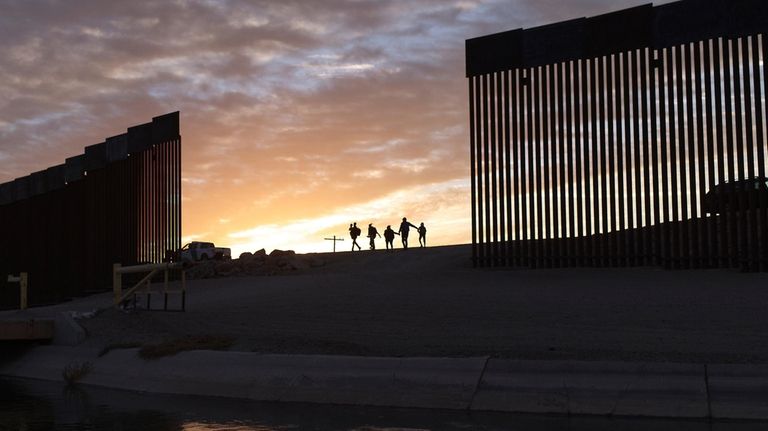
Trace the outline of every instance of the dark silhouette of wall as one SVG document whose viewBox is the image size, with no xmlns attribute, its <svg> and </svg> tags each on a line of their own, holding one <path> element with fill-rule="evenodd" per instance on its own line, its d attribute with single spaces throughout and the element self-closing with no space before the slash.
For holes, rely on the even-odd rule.
<svg viewBox="0 0 768 431">
<path fill-rule="evenodd" d="M 18 286 L 5 283 L 8 274 L 29 273 L 29 303 L 33 305 L 61 302 L 70 298 L 111 288 L 113 262 L 128 265 L 144 262 L 162 262 L 167 249 L 179 249 L 181 238 L 181 139 L 179 133 L 179 112 L 153 118 L 152 122 L 129 128 L 125 134 L 109 138 L 103 143 L 86 147 L 84 154 L 66 159 L 66 163 L 0 185 L 0 307 L 11 308 L 18 306 Z"/>
<path fill-rule="evenodd" d="M 739 204 L 713 211 L 702 204 L 718 183 L 738 188 L 752 178 L 766 178 L 766 77 L 768 2 L 757 0 L 686 0 L 655 7 L 647 5 L 595 17 L 480 37 L 466 41 L 466 65 L 469 82 L 473 260 L 477 266 L 529 266 L 533 267 L 659 265 L 669 268 L 737 267 L 750 270 L 768 270 L 766 192 L 745 193 L 732 200 Z"/>
</svg>

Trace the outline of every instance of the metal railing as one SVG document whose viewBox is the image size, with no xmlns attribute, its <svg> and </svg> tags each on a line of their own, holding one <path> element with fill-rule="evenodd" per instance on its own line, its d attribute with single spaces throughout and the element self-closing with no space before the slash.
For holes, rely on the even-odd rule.
<svg viewBox="0 0 768 431">
<path fill-rule="evenodd" d="M 113 264 L 113 287 L 114 301 L 113 305 L 117 307 L 123 304 L 128 304 L 131 297 L 135 307 L 137 300 L 137 295 L 143 286 L 147 299 L 146 309 L 151 311 L 151 295 L 154 293 L 162 293 L 164 298 L 163 311 L 185 311 L 186 307 L 186 281 L 185 268 L 183 263 L 171 263 L 148 264 L 128 266 L 123 266 L 118 263 Z M 127 291 L 123 292 L 122 283 L 124 274 L 136 274 L 139 273 L 148 273 Z M 168 297 L 169 293 L 177 293 L 181 293 L 181 308 L 178 310 L 168 310 Z M 169 271 L 180 271 L 180 289 L 176 290 L 169 288 Z M 151 280 L 161 272 L 163 273 L 163 278 L 162 291 L 153 293 Z"/>
</svg>

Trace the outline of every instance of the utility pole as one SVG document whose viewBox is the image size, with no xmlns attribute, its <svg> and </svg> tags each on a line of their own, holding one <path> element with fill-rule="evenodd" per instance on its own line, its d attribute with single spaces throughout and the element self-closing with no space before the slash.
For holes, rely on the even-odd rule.
<svg viewBox="0 0 768 431">
<path fill-rule="evenodd" d="M 344 239 L 342 238 L 337 238 L 334 234 L 333 238 L 324 238 L 324 240 L 328 240 L 333 241 L 333 251 L 335 254 L 336 250 L 336 242 L 339 241 L 344 241 Z"/>
</svg>

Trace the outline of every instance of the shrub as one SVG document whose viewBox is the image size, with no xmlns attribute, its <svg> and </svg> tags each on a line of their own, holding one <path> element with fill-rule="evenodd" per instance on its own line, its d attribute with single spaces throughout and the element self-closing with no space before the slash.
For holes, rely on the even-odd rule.
<svg viewBox="0 0 768 431">
<path fill-rule="evenodd" d="M 69 364 L 64 368 L 62 372 L 62 376 L 64 380 L 68 385 L 72 385 L 76 383 L 86 376 L 92 369 L 93 367 L 92 363 L 88 362 L 74 362 Z"/>
</svg>

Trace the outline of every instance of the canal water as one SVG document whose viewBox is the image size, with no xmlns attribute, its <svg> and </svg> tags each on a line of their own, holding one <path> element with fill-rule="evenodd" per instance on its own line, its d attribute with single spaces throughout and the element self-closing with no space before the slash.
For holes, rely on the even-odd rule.
<svg viewBox="0 0 768 431">
<path fill-rule="evenodd" d="M 169 431 L 174 430 L 196 431 L 225 430 L 245 431 L 298 430 L 361 431 L 423 431 L 484 430 L 537 431 L 552 430 L 585 431 L 621 430 L 630 431 L 755 431 L 768 429 L 768 424 L 752 422 L 711 423 L 694 421 L 619 418 L 486 414 L 416 409 L 363 408 L 298 404 L 262 403 L 219 398 L 158 395 L 81 386 L 68 387 L 62 383 L 16 379 L 0 379 L 0 430 L 26 431 L 51 430 Z"/>
</svg>

